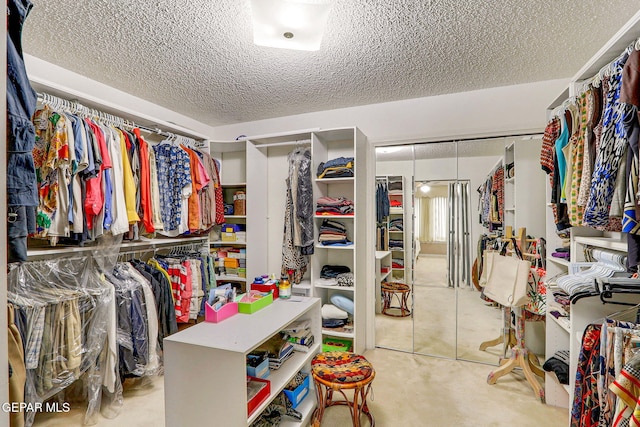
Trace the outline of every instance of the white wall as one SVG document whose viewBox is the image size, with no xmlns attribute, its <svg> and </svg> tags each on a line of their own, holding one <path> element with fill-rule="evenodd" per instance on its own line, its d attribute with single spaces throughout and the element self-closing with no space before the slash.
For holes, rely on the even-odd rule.
<svg viewBox="0 0 640 427">
<path fill-rule="evenodd" d="M 214 133 L 214 129 L 210 126 L 171 110 L 152 103 L 63 68 L 25 53 L 24 58 L 29 77 L 35 90 L 41 91 L 68 99 L 76 99 L 82 104 L 124 118 L 138 117 L 134 121 L 141 125 L 148 126 L 155 124 L 163 130 L 180 133 L 181 128 L 192 131 L 199 139 L 209 139 Z M 186 133 L 182 134 L 190 136 Z"/>
<path fill-rule="evenodd" d="M 567 87 L 568 79 L 553 80 L 452 94 L 308 113 L 292 116 L 213 127 L 152 103 L 35 57 L 25 54 L 25 61 L 30 78 L 37 89 L 46 90 L 50 93 L 72 95 L 81 102 L 102 104 L 104 111 L 122 115 L 137 113 L 142 125 L 145 120 L 167 127 L 173 123 L 178 127 L 189 129 L 203 137 L 219 141 L 233 140 L 240 135 L 260 135 L 304 129 L 358 126 L 371 142 L 424 141 L 433 141 L 467 137 L 493 136 L 524 133 L 541 132 L 545 124 L 545 109 Z"/>
<path fill-rule="evenodd" d="M 422 141 L 434 141 L 466 137 L 491 136 L 542 132 L 546 123 L 545 109 L 568 84 L 567 78 L 534 83 L 480 90 L 469 92 L 331 110 L 216 127 L 212 137 L 216 140 L 232 140 L 241 135 L 260 135 L 302 129 L 358 126 L 371 142 Z"/>
</svg>

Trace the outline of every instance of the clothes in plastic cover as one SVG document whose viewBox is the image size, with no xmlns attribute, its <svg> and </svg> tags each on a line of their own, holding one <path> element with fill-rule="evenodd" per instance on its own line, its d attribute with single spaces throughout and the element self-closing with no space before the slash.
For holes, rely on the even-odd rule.
<svg viewBox="0 0 640 427">
<path fill-rule="evenodd" d="M 122 385 L 117 374 L 118 356 L 115 341 L 115 306 L 114 289 L 100 274 L 92 257 L 77 257 L 73 258 L 29 262 L 11 266 L 8 279 L 8 299 L 16 308 L 24 313 L 26 319 L 25 342 L 25 365 L 27 372 L 25 391 L 25 404 L 41 403 L 56 396 L 59 400 L 66 401 L 64 394 L 71 385 L 80 383 L 88 404 L 84 424 L 93 424 L 102 402 L 102 397 L 106 396 L 111 413 L 119 412 L 122 402 Z M 35 412 L 26 412 L 25 426 L 32 426 Z"/>
</svg>

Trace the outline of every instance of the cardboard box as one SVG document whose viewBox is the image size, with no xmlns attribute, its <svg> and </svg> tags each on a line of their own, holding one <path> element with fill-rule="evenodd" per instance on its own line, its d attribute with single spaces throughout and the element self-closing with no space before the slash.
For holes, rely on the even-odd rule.
<svg viewBox="0 0 640 427">
<path fill-rule="evenodd" d="M 265 360 L 256 367 L 253 367 L 248 365 L 246 366 L 247 376 L 260 378 L 265 379 L 269 376 L 270 372 L 269 365 L 269 358 L 266 356 Z"/>
<path fill-rule="evenodd" d="M 224 262 L 224 266 L 230 268 L 238 268 L 239 266 L 239 262 L 237 259 L 229 258 L 225 258 Z"/>
<path fill-rule="evenodd" d="M 238 224 L 223 224 L 222 228 L 222 232 L 225 233 L 234 233 L 240 231 L 241 231 L 240 225 Z"/>
<path fill-rule="evenodd" d="M 222 241 L 229 242 L 234 242 L 238 239 L 236 239 L 236 234 L 233 232 L 222 232 L 221 235 Z"/>
</svg>

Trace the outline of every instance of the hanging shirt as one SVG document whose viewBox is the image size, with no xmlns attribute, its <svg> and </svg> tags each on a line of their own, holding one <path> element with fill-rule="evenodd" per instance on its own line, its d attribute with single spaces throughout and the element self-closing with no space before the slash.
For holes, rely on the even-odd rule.
<svg viewBox="0 0 640 427">
<path fill-rule="evenodd" d="M 203 165 L 210 180 L 209 184 L 206 186 L 200 194 L 201 222 L 201 230 L 207 230 L 215 224 L 216 216 L 215 204 L 216 190 L 220 185 L 216 172 L 214 161 L 208 153 L 197 150 L 196 152 L 201 159 Z"/>
<path fill-rule="evenodd" d="M 118 130 L 112 127 L 104 127 L 105 136 L 108 141 L 107 145 L 109 149 L 109 153 L 112 163 L 111 169 L 113 181 L 112 208 L 112 215 L 111 234 L 118 235 L 128 232 L 129 227 L 128 216 L 126 206 L 124 188 L 124 181 L 122 167 L 122 155 L 120 149 L 120 135 Z"/>
<path fill-rule="evenodd" d="M 140 159 L 140 189 L 139 193 L 140 197 L 140 207 L 138 212 L 141 217 L 146 233 L 153 233 L 155 230 L 153 223 L 151 187 L 150 165 L 149 154 L 149 148 L 147 143 L 140 134 L 140 130 L 137 128 L 132 130 L 138 140 Z"/>
<path fill-rule="evenodd" d="M 154 229 L 158 231 L 163 229 L 162 212 L 161 213 L 160 194 L 158 180 L 157 166 L 155 152 L 153 148 L 148 151 L 149 156 L 150 178 L 151 200 L 151 205 L 152 221 Z"/>
<path fill-rule="evenodd" d="M 559 201 L 564 203 L 565 199 L 563 190 L 566 177 L 566 158 L 563 150 L 569 141 L 569 134 L 570 132 L 566 118 L 567 111 L 560 116 L 561 124 L 561 133 L 555 143 L 555 152 L 558 165 L 558 169 L 557 169 L 559 184 L 561 191 Z"/>
<path fill-rule="evenodd" d="M 187 199 L 190 192 L 191 176 L 189 158 L 188 154 L 180 148 L 167 143 L 163 143 L 154 147 L 158 177 L 158 183 L 164 234 L 174 232 L 179 228 L 182 218 L 182 201 L 185 194 Z"/>
<path fill-rule="evenodd" d="M 192 150 L 185 146 L 180 147 L 185 150 L 189 156 L 191 171 L 192 191 L 188 201 L 188 228 L 190 232 L 194 232 L 200 229 L 201 221 L 201 216 L 199 194 L 208 183 L 209 185 L 210 179 L 199 157 L 194 150 Z"/>
<path fill-rule="evenodd" d="M 37 216 L 36 220 L 37 236 L 42 237 L 46 237 L 57 205 L 58 181 L 57 183 L 58 176 L 55 170 L 58 151 L 51 143 L 55 125 L 59 117 L 55 114 L 47 107 L 35 112 L 33 121 L 35 125 L 36 134 L 33 155 L 37 178 L 38 200 Z"/>
<path fill-rule="evenodd" d="M 132 224 L 140 220 L 140 219 L 137 213 L 136 204 L 136 190 L 133 173 L 127 149 L 127 141 L 123 132 L 119 130 L 121 155 L 123 168 L 123 174 L 124 190 L 127 213 L 129 224 Z"/>
<path fill-rule="evenodd" d="M 93 231 L 95 228 L 97 215 L 102 211 L 104 203 L 104 199 L 102 191 L 102 176 L 101 169 L 102 157 L 98 163 L 99 150 L 95 150 L 98 146 L 96 141 L 97 137 L 93 129 L 91 121 L 85 118 L 85 123 L 87 126 L 88 134 L 91 144 L 91 148 L 95 166 L 95 175 L 86 180 L 86 194 L 84 202 L 84 206 L 87 225 L 88 230 Z"/>
<path fill-rule="evenodd" d="M 74 137 L 71 123 L 65 114 L 60 113 L 56 113 L 59 117 L 56 123 L 54 133 L 52 139 L 52 144 L 59 144 L 56 164 L 55 166 L 58 176 L 57 180 L 58 184 L 58 189 L 56 209 L 52 219 L 48 234 L 53 245 L 57 242 L 57 237 L 69 236 L 69 225 L 68 218 L 70 194 L 69 193 L 69 185 L 71 181 L 71 172 L 70 147 L 73 147 L 73 141 Z"/>
</svg>

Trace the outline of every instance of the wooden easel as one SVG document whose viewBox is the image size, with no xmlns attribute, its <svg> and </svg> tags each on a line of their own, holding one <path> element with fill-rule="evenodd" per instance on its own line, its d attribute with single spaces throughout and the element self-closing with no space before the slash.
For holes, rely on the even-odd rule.
<svg viewBox="0 0 640 427">
<path fill-rule="evenodd" d="M 522 368 L 526 378 L 538 398 L 544 403 L 544 390 L 534 375 L 544 378 L 544 373 L 539 366 L 539 362 L 535 354 L 529 352 L 525 344 L 524 329 L 525 331 L 525 319 L 521 308 L 514 308 L 515 315 L 515 336 L 516 342 L 511 348 L 511 357 L 500 361 L 500 367 L 489 374 L 487 380 L 488 384 L 495 384 L 499 378 L 511 372 L 518 367 Z M 511 337 L 511 313 L 512 309 L 509 307 L 503 307 L 504 319 L 502 342 L 505 342 L 505 337 L 509 335 L 509 342 Z M 525 228 L 519 228 L 516 243 L 521 249 L 524 248 L 527 242 Z M 511 227 L 507 226 L 505 238 L 511 239 Z M 535 254 L 527 254 L 523 252 L 523 256 L 531 256 L 535 257 Z"/>
</svg>

